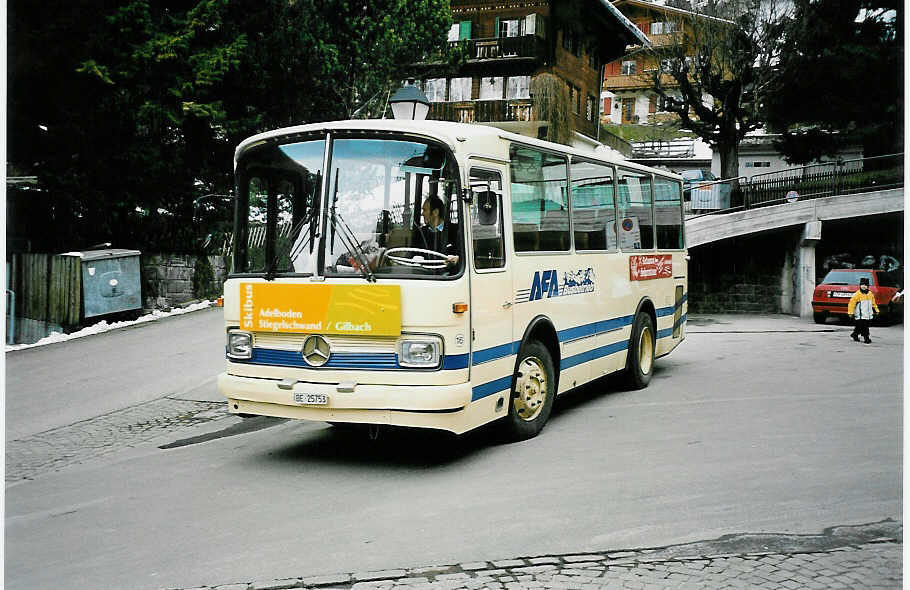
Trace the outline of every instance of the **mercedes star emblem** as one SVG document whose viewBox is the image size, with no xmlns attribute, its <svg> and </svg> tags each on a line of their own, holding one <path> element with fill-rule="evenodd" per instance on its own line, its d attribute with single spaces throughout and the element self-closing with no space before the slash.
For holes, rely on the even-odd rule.
<svg viewBox="0 0 910 590">
<path fill-rule="evenodd" d="M 330 354 L 330 346 L 326 339 L 320 335 L 311 335 L 306 338 L 303 344 L 302 355 L 305 361 L 311 366 L 317 367 L 323 365 L 329 360 Z"/>
</svg>

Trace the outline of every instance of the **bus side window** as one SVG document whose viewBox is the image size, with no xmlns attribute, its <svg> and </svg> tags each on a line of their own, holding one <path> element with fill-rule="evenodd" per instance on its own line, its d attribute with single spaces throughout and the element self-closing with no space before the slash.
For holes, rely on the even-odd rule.
<svg viewBox="0 0 910 590">
<path fill-rule="evenodd" d="M 476 269 L 502 268 L 505 264 L 503 223 L 502 218 L 502 181 L 499 173 L 480 169 L 471 169 L 470 184 L 472 195 L 471 213 L 474 263 Z"/>
<path fill-rule="evenodd" d="M 654 248 L 654 228 L 652 216 L 652 200 L 650 175 L 628 170 L 620 169 L 618 184 L 618 221 L 619 247 L 624 250 L 636 250 L 645 249 L 649 250 Z"/>
<path fill-rule="evenodd" d="M 510 184 L 513 238 L 516 252 L 568 252 L 570 247 L 568 198 L 567 157 L 513 144 L 510 148 L 511 172 Z"/>
<path fill-rule="evenodd" d="M 573 159 L 570 168 L 572 195 L 572 206 L 575 246 L 578 251 L 599 251 L 616 249 L 617 245 L 615 228 L 614 185 L 613 168 L 606 165 Z"/>
<path fill-rule="evenodd" d="M 682 228 L 683 218 L 682 211 L 681 190 L 679 182 L 655 176 L 654 181 L 654 198 L 656 223 L 657 243 L 657 249 L 680 249 L 684 248 Z"/>
</svg>

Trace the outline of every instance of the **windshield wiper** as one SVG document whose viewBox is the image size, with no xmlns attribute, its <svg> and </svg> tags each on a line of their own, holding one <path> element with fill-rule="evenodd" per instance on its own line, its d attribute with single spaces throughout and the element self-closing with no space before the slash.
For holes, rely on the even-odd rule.
<svg viewBox="0 0 910 590">
<path fill-rule="evenodd" d="M 356 238 L 357 237 L 340 215 L 333 211 L 332 219 L 332 229 L 334 230 L 337 222 L 339 231 L 339 235 L 343 245 L 347 248 L 350 253 L 354 255 L 359 263 L 357 266 L 368 282 L 376 282 L 375 275 L 369 267 L 369 261 L 365 252 Z"/>
<path fill-rule="evenodd" d="M 292 262 L 298 256 L 306 245 L 306 241 L 312 230 L 312 224 L 308 224 L 300 238 L 295 241 L 289 254 L 289 258 Z M 274 258 L 268 262 L 264 278 L 268 281 L 274 280 L 278 271 L 277 267 L 280 254 L 276 252 Z M 305 216 L 295 225 L 289 230 L 288 236 L 294 236 L 303 228 L 304 224 L 308 223 L 313 215 L 312 209 L 310 213 Z"/>
</svg>

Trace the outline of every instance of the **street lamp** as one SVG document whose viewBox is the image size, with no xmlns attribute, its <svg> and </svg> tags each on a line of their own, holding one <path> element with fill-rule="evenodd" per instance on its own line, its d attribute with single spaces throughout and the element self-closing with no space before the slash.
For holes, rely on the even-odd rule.
<svg viewBox="0 0 910 590">
<path fill-rule="evenodd" d="M 389 100 L 392 110 L 395 119 L 408 120 L 424 120 L 429 110 L 429 101 L 424 93 L 414 84 L 414 80 L 408 80 L 408 83 L 397 91 Z"/>
</svg>

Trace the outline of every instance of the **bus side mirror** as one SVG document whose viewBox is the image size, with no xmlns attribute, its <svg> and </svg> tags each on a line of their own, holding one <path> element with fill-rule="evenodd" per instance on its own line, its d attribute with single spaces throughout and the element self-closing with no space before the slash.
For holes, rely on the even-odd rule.
<svg viewBox="0 0 910 590">
<path fill-rule="evenodd" d="M 491 190 L 477 193 L 477 202 L 478 224 L 484 226 L 496 225 L 498 218 L 499 202 L 498 195 Z"/>
</svg>

